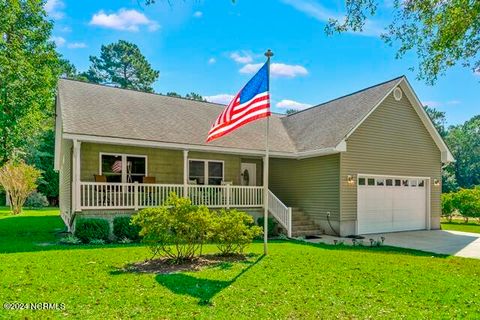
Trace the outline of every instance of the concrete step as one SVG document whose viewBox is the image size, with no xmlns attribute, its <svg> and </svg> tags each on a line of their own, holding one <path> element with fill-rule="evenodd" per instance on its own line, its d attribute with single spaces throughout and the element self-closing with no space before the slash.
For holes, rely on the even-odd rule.
<svg viewBox="0 0 480 320">
<path fill-rule="evenodd" d="M 302 237 L 316 235 L 316 236 L 320 236 L 322 233 L 320 229 L 312 229 L 310 230 L 292 231 L 292 237 Z"/>
</svg>

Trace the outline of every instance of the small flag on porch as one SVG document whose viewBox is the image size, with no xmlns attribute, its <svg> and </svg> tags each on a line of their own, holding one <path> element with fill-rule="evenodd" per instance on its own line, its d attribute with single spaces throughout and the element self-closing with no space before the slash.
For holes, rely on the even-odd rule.
<svg viewBox="0 0 480 320">
<path fill-rule="evenodd" d="M 269 67 L 267 61 L 255 75 L 240 91 L 233 99 L 230 103 L 218 117 L 210 130 L 208 134 L 207 143 L 221 137 L 233 131 L 250 122 L 267 117 L 271 115 L 270 109 L 269 90 Z"/>
<path fill-rule="evenodd" d="M 117 173 L 121 173 L 122 169 L 122 161 L 120 160 L 116 160 L 113 164 L 111 168 L 112 170 L 112 172 Z"/>
</svg>

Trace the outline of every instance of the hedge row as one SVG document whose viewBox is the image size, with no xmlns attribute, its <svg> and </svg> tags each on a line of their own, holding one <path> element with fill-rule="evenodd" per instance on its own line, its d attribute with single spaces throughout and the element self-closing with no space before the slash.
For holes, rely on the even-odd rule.
<svg viewBox="0 0 480 320">
<path fill-rule="evenodd" d="M 452 216 L 457 213 L 464 217 L 465 219 L 472 218 L 480 218 L 480 187 L 478 186 L 472 189 L 461 189 L 456 192 L 442 194 L 442 215 L 447 218 L 451 220 Z"/>
</svg>

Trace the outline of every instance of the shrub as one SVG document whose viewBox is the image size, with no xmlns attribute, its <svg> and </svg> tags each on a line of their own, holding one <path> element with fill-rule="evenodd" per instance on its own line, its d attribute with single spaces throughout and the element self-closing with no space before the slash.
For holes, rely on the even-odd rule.
<svg viewBox="0 0 480 320">
<path fill-rule="evenodd" d="M 90 240 L 89 244 L 94 245 L 101 245 L 105 244 L 105 240 L 101 239 L 94 239 Z"/>
<path fill-rule="evenodd" d="M 276 220 L 270 217 L 268 219 L 268 237 L 271 237 L 278 236 L 278 224 Z M 263 231 L 264 223 L 264 217 L 259 217 L 257 220 L 257 222 L 258 226 L 262 228 Z"/>
<path fill-rule="evenodd" d="M 81 240 L 76 237 L 73 235 L 68 235 L 63 238 L 59 240 L 60 244 L 69 245 L 77 245 L 81 243 Z"/>
<path fill-rule="evenodd" d="M 175 193 L 171 193 L 169 197 L 161 207 L 144 209 L 133 216 L 132 222 L 141 228 L 140 235 L 143 237 L 142 242 L 146 243 L 150 248 L 154 256 L 161 252 L 176 263 L 193 258 L 197 252 L 201 252 L 202 246 L 208 239 L 210 235 L 212 223 L 212 215 L 209 209 L 204 206 L 196 206 L 192 205 L 190 199 L 178 197 Z"/>
<path fill-rule="evenodd" d="M 455 208 L 454 203 L 453 198 L 454 200 L 454 194 L 452 193 L 445 193 L 441 195 L 442 216 L 446 217 L 451 223 L 453 212 L 454 214 Z"/>
<path fill-rule="evenodd" d="M 459 212 L 464 218 L 467 223 L 469 218 L 480 217 L 480 188 L 477 187 L 473 189 L 461 189 L 453 195 L 453 205 Z"/>
<path fill-rule="evenodd" d="M 92 218 L 81 218 L 76 221 L 75 228 L 75 236 L 79 238 L 83 243 L 89 243 L 95 239 L 108 240 L 110 233 L 110 226 L 108 221 L 104 219 Z"/>
<path fill-rule="evenodd" d="M 262 228 L 254 225 L 252 217 L 246 213 L 234 209 L 232 210 L 225 210 L 223 209 L 216 212 L 213 227 L 212 239 L 216 244 L 222 255 L 230 255 L 236 253 L 243 253 L 244 248 L 252 242 L 255 237 L 262 234 Z"/>
<path fill-rule="evenodd" d="M 118 240 L 126 238 L 137 242 L 140 238 L 139 233 L 141 229 L 138 225 L 133 225 L 131 217 L 125 216 L 115 217 L 113 221 L 113 233 Z"/>
<path fill-rule="evenodd" d="M 8 161 L 0 170 L 0 183 L 8 194 L 10 199 L 10 207 L 13 214 L 18 214 L 22 212 L 22 208 L 29 194 L 33 192 L 37 187 L 36 183 L 40 176 L 40 171 L 32 166 L 28 165 L 21 161 L 20 162 Z"/>
<path fill-rule="evenodd" d="M 28 197 L 25 202 L 25 207 L 32 208 L 40 208 L 48 206 L 49 204 L 47 197 L 41 193 L 36 191 L 33 191 Z"/>
</svg>

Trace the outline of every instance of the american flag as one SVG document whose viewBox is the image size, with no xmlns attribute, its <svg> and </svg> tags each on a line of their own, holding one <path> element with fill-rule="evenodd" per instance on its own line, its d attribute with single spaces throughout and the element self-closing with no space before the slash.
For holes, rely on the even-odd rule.
<svg viewBox="0 0 480 320">
<path fill-rule="evenodd" d="M 116 160 L 113 164 L 111 168 L 113 173 L 118 173 L 122 172 L 122 161 L 120 160 Z"/>
<path fill-rule="evenodd" d="M 243 88 L 233 99 L 230 103 L 218 117 L 208 133 L 207 142 L 212 141 L 225 135 L 252 121 L 267 117 L 271 115 L 270 109 L 269 90 L 268 61 Z"/>
</svg>

